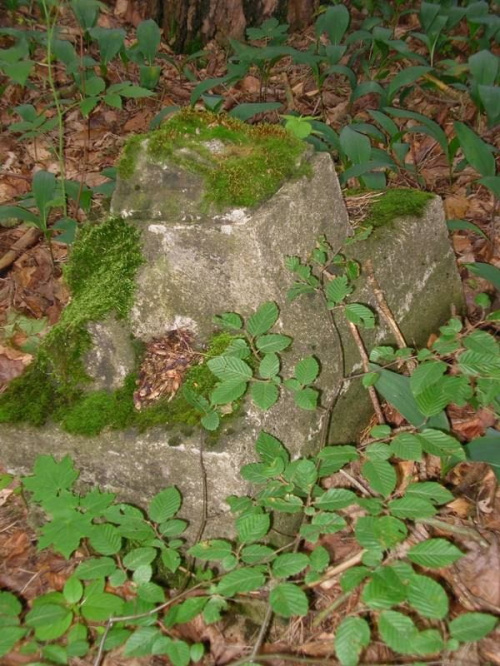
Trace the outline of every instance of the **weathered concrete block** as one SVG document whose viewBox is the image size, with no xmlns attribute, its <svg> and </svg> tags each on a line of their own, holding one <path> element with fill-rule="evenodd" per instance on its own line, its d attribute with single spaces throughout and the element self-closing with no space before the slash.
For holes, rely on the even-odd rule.
<svg viewBox="0 0 500 666">
<path fill-rule="evenodd" d="M 347 373 L 357 368 L 358 354 L 346 330 L 341 327 L 342 348 L 332 330 L 320 296 L 304 296 L 288 305 L 284 301 L 292 279 L 284 267 L 284 255 L 307 257 L 319 236 L 325 235 L 337 251 L 351 231 L 332 160 L 328 155 L 304 153 L 294 157 L 294 168 L 308 174 L 286 182 L 270 197 L 256 205 L 225 206 L 218 212 L 207 199 L 207 180 L 182 161 L 186 158 L 200 160 L 203 167 L 229 148 L 222 138 L 204 144 L 201 154 L 183 153 L 160 158 L 148 154 L 147 143 L 134 146 L 134 166 L 119 182 L 112 206 L 113 214 L 129 219 L 140 229 L 145 262 L 138 272 L 136 296 L 127 323 L 111 319 L 90 324 L 94 348 L 87 356 L 87 368 L 96 388 L 110 390 L 120 386 L 132 363 L 130 335 L 145 343 L 174 329 L 188 329 L 201 346 L 213 332 L 212 316 L 224 311 L 236 311 L 247 317 L 264 301 L 274 300 L 280 307 L 279 331 L 294 338 L 293 348 L 282 355 L 284 377 L 300 358 L 313 354 L 320 359 L 322 370 L 318 383 L 324 405 L 339 391 L 343 391 L 332 423 L 336 442 L 354 439 L 370 407 L 365 394 L 351 396 L 343 379 L 343 356 Z M 322 416 L 295 408 L 291 395 L 286 394 L 267 413 L 246 402 L 237 415 L 223 425 L 215 445 L 207 445 L 201 429 L 167 425 L 144 433 L 106 430 L 94 439 L 70 435 L 51 423 L 39 429 L 1 424 L 2 460 L 12 469 L 27 472 L 38 453 L 71 454 L 86 480 L 99 483 L 140 504 L 166 485 L 177 484 L 184 496 L 183 515 L 191 521 L 194 534 L 200 521 L 205 482 L 208 490 L 208 523 L 205 535 L 226 534 L 231 527 L 225 498 L 231 494 L 244 494 L 249 490 L 238 474 L 241 466 L 254 459 L 254 443 L 261 429 L 271 433 L 283 442 L 294 457 L 317 451 Z M 460 286 L 439 200 L 431 201 L 424 217 L 395 220 L 391 226 L 378 229 L 370 240 L 352 246 L 351 253 L 362 262 L 370 256 L 386 297 L 410 344 L 420 343 L 449 316 L 450 304 L 461 305 Z M 366 338 L 368 347 L 391 339 L 384 327 Z M 355 300 L 373 304 L 372 296 L 365 285 Z"/>
</svg>

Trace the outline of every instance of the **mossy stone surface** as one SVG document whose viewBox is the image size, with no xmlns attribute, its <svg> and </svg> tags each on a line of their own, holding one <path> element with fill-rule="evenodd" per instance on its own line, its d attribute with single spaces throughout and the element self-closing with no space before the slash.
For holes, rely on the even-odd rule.
<svg viewBox="0 0 500 666">
<path fill-rule="evenodd" d="M 137 135 L 130 138 L 124 147 L 118 168 L 120 179 L 114 205 L 119 214 L 140 218 L 157 217 L 164 219 L 201 219 L 205 214 L 230 207 L 252 207 L 271 197 L 285 181 L 310 173 L 309 163 L 302 158 L 307 152 L 307 145 L 280 126 L 263 124 L 252 126 L 226 115 L 186 109 L 177 113 L 165 122 L 161 128 L 144 135 Z M 145 179 L 144 168 L 149 171 Z"/>
</svg>

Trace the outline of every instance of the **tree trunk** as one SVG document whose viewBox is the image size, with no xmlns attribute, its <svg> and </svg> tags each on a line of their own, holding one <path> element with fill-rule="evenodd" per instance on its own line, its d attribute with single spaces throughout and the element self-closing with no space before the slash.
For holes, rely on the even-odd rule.
<svg viewBox="0 0 500 666">
<path fill-rule="evenodd" d="M 163 29 L 165 38 L 176 52 L 194 52 L 211 39 L 223 40 L 228 38 L 243 39 L 246 27 L 257 26 L 270 17 L 274 17 L 290 24 L 291 31 L 306 27 L 311 22 L 314 11 L 320 0 L 148 0 L 148 16 L 154 18 Z"/>
</svg>

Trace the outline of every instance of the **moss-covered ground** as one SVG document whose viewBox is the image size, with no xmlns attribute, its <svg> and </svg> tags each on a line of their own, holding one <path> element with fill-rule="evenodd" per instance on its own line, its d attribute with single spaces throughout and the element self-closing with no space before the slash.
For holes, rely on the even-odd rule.
<svg viewBox="0 0 500 666">
<path fill-rule="evenodd" d="M 57 422 L 68 432 L 90 436 L 98 435 L 106 427 L 118 429 L 136 427 L 142 430 L 156 425 L 175 424 L 195 425 L 199 420 L 199 415 L 183 396 L 182 391 L 169 402 L 164 400 L 139 412 L 134 407 L 133 398 L 136 377 L 133 373 L 127 377 L 123 387 L 113 392 L 89 390 L 90 379 L 86 374 L 83 359 L 92 344 L 86 327 L 89 322 L 100 320 L 111 314 L 119 318 L 126 318 L 132 305 L 136 272 L 142 262 L 139 231 L 121 219 L 111 219 L 103 223 L 85 227 L 73 248 L 69 262 L 65 269 L 65 278 L 72 291 L 72 300 L 57 323 L 42 342 L 37 357 L 22 376 L 12 381 L 7 390 L 0 397 L 0 422 L 24 422 L 38 427 L 50 420 Z M 185 385 L 207 396 L 217 381 L 205 363 L 192 366 L 186 373 Z M 233 338 L 225 333 L 214 337 L 206 351 L 206 357 L 218 356 Z M 141 357 L 141 345 L 137 345 L 137 365 Z"/>
<path fill-rule="evenodd" d="M 224 114 L 215 114 L 205 111 L 200 112 L 187 108 L 168 119 L 160 129 L 145 135 L 135 135 L 127 141 L 117 171 L 122 178 L 129 178 L 133 175 L 141 143 L 147 138 L 147 152 L 155 160 L 161 162 L 169 159 L 187 170 L 201 175 L 205 180 L 205 205 L 215 204 L 219 208 L 227 206 L 253 206 L 271 196 L 286 180 L 309 173 L 308 162 L 301 162 L 300 158 L 307 147 L 305 143 L 280 126 L 264 124 L 252 126 Z M 210 150 L 210 142 L 221 142 L 222 149 Z"/>
</svg>

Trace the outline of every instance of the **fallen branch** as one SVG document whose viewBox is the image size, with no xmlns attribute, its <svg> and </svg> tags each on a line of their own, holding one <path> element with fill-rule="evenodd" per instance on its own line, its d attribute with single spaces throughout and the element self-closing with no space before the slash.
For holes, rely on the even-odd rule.
<svg viewBox="0 0 500 666">
<path fill-rule="evenodd" d="M 35 227 L 30 227 L 23 235 L 23 236 L 14 243 L 8 252 L 3 255 L 0 259 L 0 271 L 2 271 L 9 267 L 19 256 L 22 252 L 36 243 L 41 233 L 39 229 Z"/>
</svg>

